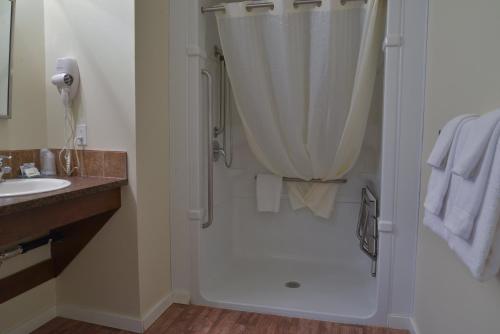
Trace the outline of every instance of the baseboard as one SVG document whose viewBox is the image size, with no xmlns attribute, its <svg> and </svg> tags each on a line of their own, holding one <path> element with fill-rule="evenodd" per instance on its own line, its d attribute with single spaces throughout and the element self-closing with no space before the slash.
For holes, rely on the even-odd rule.
<svg viewBox="0 0 500 334">
<path fill-rule="evenodd" d="M 146 331 L 173 303 L 185 304 L 189 304 L 190 296 L 188 292 L 184 291 L 176 291 L 171 293 L 163 298 L 153 307 L 147 312 L 142 321 L 143 325 L 143 330 Z"/>
<path fill-rule="evenodd" d="M 388 318 L 388 327 L 395 329 L 401 329 L 410 331 L 411 334 L 420 334 L 415 319 L 411 317 L 399 315 L 389 315 Z"/>
<path fill-rule="evenodd" d="M 61 305 L 57 307 L 57 315 L 66 318 L 90 323 L 94 324 L 137 333 L 142 333 L 147 329 L 174 303 L 180 303 L 185 304 L 189 303 L 190 298 L 189 293 L 182 291 L 176 291 L 178 292 L 173 292 L 164 297 L 154 306 L 150 309 L 142 319 L 105 312 L 85 309 L 72 305 Z"/>
<path fill-rule="evenodd" d="M 183 304 L 190 304 L 191 299 L 190 292 L 185 290 L 178 290 L 173 292 L 173 301 L 174 303 Z"/>
<path fill-rule="evenodd" d="M 56 317 L 57 317 L 57 311 L 56 307 L 52 307 L 23 324 L 6 331 L 6 333 L 11 334 L 23 334 L 30 333 L 37 329 L 43 325 Z"/>
<path fill-rule="evenodd" d="M 59 305 L 57 308 L 57 314 L 58 316 L 70 319 L 118 329 L 138 333 L 143 333 L 143 321 L 140 319 L 118 314 L 81 308 L 73 305 Z"/>
</svg>

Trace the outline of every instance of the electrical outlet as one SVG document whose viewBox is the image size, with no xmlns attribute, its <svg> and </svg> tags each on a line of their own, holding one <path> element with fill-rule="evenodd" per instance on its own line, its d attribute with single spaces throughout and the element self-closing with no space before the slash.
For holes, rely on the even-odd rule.
<svg viewBox="0 0 500 334">
<path fill-rule="evenodd" d="M 79 146 L 86 146 L 87 144 L 87 125 L 85 124 L 81 124 L 77 126 L 76 133 L 76 144 Z"/>
</svg>

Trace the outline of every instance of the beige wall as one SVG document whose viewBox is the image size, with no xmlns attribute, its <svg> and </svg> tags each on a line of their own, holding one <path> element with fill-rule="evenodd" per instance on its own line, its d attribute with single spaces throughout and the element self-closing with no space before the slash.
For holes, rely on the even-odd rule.
<svg viewBox="0 0 500 334">
<path fill-rule="evenodd" d="M 43 47 L 38 59 L 40 70 L 49 76 L 53 72 L 56 58 L 69 56 L 78 59 L 82 79 L 79 97 L 73 102 L 79 123 L 87 123 L 89 148 L 127 151 L 129 159 L 129 186 L 122 191 L 122 207 L 111 220 L 68 267 L 59 278 L 20 296 L 0 307 L 0 314 L 8 314 L 10 319 L 0 319 L 0 331 L 26 321 L 54 306 L 62 307 L 69 306 L 93 312 L 105 312 L 138 320 L 143 318 L 171 292 L 170 269 L 169 200 L 168 179 L 169 175 L 168 154 L 169 141 L 168 120 L 168 1 L 160 0 L 140 1 L 136 13 L 134 0 L 47 0 L 35 2 L 46 7 L 32 6 L 45 20 L 45 31 L 41 20 L 37 45 Z M 43 138 L 41 146 L 57 147 L 63 145 L 63 107 L 55 87 L 45 78 L 41 78 L 35 88 L 43 99 L 35 104 L 40 106 L 43 120 L 33 122 Z M 32 148 L 39 141 L 27 121 L 19 112 L 18 130 L 28 135 L 23 147 Z M 7 265 L 5 275 L 36 261 L 35 254 L 29 258 L 21 257 Z M 25 99 L 26 90 L 18 89 L 19 96 Z M 14 121 L 10 121 L 9 128 L 13 128 Z M 137 164 L 136 154 L 141 163 Z"/>
<path fill-rule="evenodd" d="M 428 49 L 427 108 L 425 118 L 425 126 L 423 158 L 427 158 L 431 150 L 439 129 L 452 117 L 466 113 L 484 113 L 500 107 L 500 1 L 492 0 L 442 0 L 430 2 L 429 40 Z M 415 308 L 416 321 L 422 334 L 500 334 L 500 277 L 484 284 L 474 280 L 467 270 L 449 249 L 445 243 L 426 228 L 421 226 L 418 251 Z M 424 163 L 422 183 L 422 201 L 425 194 L 430 170 Z"/>
<path fill-rule="evenodd" d="M 53 311 L 56 302 L 55 293 L 55 280 L 51 280 L 9 301 L 8 303 L 0 304 L 0 310 L 1 314 L 0 321 L 0 334 L 7 334 L 21 325 L 33 320 L 47 312 Z"/>
<path fill-rule="evenodd" d="M 15 32 L 13 56 L 13 74 L 12 119 L 6 120 L 0 120 L 0 149 L 21 149 L 45 147 L 47 142 L 46 133 L 45 90 L 44 86 L 45 78 L 44 43 L 44 30 L 43 1 L 18 0 L 16 5 L 17 15 L 15 19 Z M 26 97 L 26 92 L 29 92 L 29 98 Z"/>
<path fill-rule="evenodd" d="M 136 115 L 137 137 L 137 157 L 140 162 L 137 167 L 138 189 L 138 228 L 140 296 L 141 300 L 141 315 L 145 316 L 153 306 L 171 292 L 170 267 L 169 192 L 169 153 L 168 108 L 168 30 L 169 2 L 162 0 L 136 1 Z"/>
<path fill-rule="evenodd" d="M 13 80 L 13 98 L 12 119 L 6 120 L 0 120 L 0 149 L 22 149 L 43 147 L 47 145 L 46 130 L 45 92 L 44 17 L 44 1 L 17 0 L 15 23 L 15 34 L 13 60 L 14 75 Z M 49 310 L 55 306 L 55 281 L 52 280 L 10 301 L 0 305 L 0 334 Z M 36 263 L 48 257 L 48 248 L 46 247 L 35 252 L 21 256 L 0 266 L 0 278 Z"/>
<path fill-rule="evenodd" d="M 19 325 L 31 320 L 47 312 L 54 311 L 56 299 L 55 288 L 55 279 L 48 282 L 7 302 L 0 305 L 0 334 L 8 333 Z M 36 249 L 27 254 L 19 256 L 0 265 L 0 279 L 8 276 L 25 268 L 50 258 L 50 248 L 47 246 Z"/>
<path fill-rule="evenodd" d="M 79 98 L 75 101 L 74 110 L 78 115 L 79 122 L 88 124 L 88 148 L 123 150 L 128 151 L 129 165 L 129 186 L 123 189 L 122 207 L 110 221 L 69 266 L 57 280 L 57 305 L 69 305 L 84 309 L 113 313 L 136 318 L 140 315 L 139 296 L 136 204 L 137 194 L 136 161 L 134 57 L 134 0 L 89 0 L 85 1 L 65 0 L 45 0 L 46 73 L 53 73 L 56 57 L 76 57 L 80 68 L 81 82 Z M 58 94 L 52 85 L 47 84 L 47 129 L 49 146 L 57 147 L 63 145 L 63 108 Z"/>
</svg>

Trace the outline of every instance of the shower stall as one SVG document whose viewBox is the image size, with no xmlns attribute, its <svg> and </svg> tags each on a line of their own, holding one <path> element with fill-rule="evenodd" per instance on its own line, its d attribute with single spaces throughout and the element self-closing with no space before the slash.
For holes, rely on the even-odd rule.
<svg viewBox="0 0 500 334">
<path fill-rule="evenodd" d="M 173 290 L 178 299 L 198 304 L 243 310 L 342 322 L 407 327 L 404 322 L 411 313 L 416 236 L 418 217 L 419 176 L 418 172 L 422 111 L 415 99 L 422 96 L 423 62 L 405 63 L 405 49 L 425 55 L 425 7 L 401 0 L 321 0 L 317 1 L 285 0 L 266 1 L 172 0 L 171 5 L 170 58 L 171 70 L 171 202 Z M 372 98 L 366 112 L 366 126 L 357 129 L 359 150 L 343 173 L 326 175 L 300 170 L 295 174 L 270 161 L 280 152 L 270 151 L 264 128 L 272 121 L 251 117 L 267 107 L 262 92 L 271 91 L 272 101 L 278 100 L 281 87 L 297 87 L 280 80 L 275 87 L 263 81 L 253 72 L 261 67 L 256 59 L 279 43 L 279 39 L 254 54 L 253 42 L 235 34 L 239 27 L 250 36 L 255 33 L 280 39 L 276 26 L 259 20 L 269 11 L 279 11 L 282 4 L 293 6 L 304 15 L 291 30 L 290 39 L 298 51 L 301 41 L 316 51 L 324 42 L 324 36 L 314 36 L 324 16 L 315 17 L 312 13 L 333 15 L 333 40 L 344 44 L 323 57 L 335 57 L 345 61 L 334 72 L 342 78 L 326 90 L 336 102 L 349 94 L 342 109 L 347 113 L 353 86 L 356 91 L 363 46 L 373 4 L 378 3 L 383 9 L 384 43 L 376 41 L 378 60 L 374 62 Z M 279 212 L 258 212 L 256 180 L 259 174 L 281 173 L 285 180 L 279 203 Z M 319 214 L 312 209 L 294 207 L 293 189 L 318 186 L 333 191 L 331 214 Z M 288 59 L 287 65 L 307 61 L 311 63 L 307 71 L 314 72 L 314 61 L 322 56 L 310 54 Z M 239 9 L 245 9 L 256 21 L 254 26 L 240 25 Z M 327 140 L 332 151 L 341 151 L 342 145 L 335 135 L 322 137 Z M 221 22 L 228 11 L 236 13 L 235 26 Z M 405 26 L 413 32 L 415 40 L 402 42 Z M 334 120 L 331 130 L 341 121 L 348 123 L 348 114 Z M 418 78 L 403 77 L 404 69 L 418 73 Z M 280 117 L 287 118 L 294 109 L 291 103 Z M 310 96 L 306 99 L 312 113 L 317 109 Z M 332 107 L 332 115 L 324 116 L 323 123 L 340 113 Z M 285 137 L 290 126 L 274 129 Z M 366 90 L 361 94 L 352 93 L 352 100 L 364 97 Z M 277 72 L 278 62 L 269 70 Z M 297 38 L 301 34 L 314 41 Z M 409 93 L 405 97 L 404 82 Z M 248 81 L 255 74 L 255 82 Z M 247 64 L 248 72 L 241 70 Z"/>
</svg>

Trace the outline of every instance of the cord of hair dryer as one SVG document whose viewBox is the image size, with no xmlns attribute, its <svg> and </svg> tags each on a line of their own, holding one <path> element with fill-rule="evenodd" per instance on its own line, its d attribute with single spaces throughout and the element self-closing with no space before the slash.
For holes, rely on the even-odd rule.
<svg viewBox="0 0 500 334">
<path fill-rule="evenodd" d="M 59 153 L 59 162 L 64 172 L 67 176 L 71 176 L 75 171 L 75 170 L 80 171 L 80 161 L 78 151 L 76 148 L 76 124 L 74 116 L 69 106 L 65 106 L 65 119 L 64 130 L 65 144 Z M 73 151 L 75 152 L 76 162 L 76 166 L 72 167 L 72 159 L 71 152 Z M 69 127 L 70 132 L 69 137 L 67 131 Z M 63 154 L 64 156 L 64 163 L 63 160 Z"/>
</svg>

